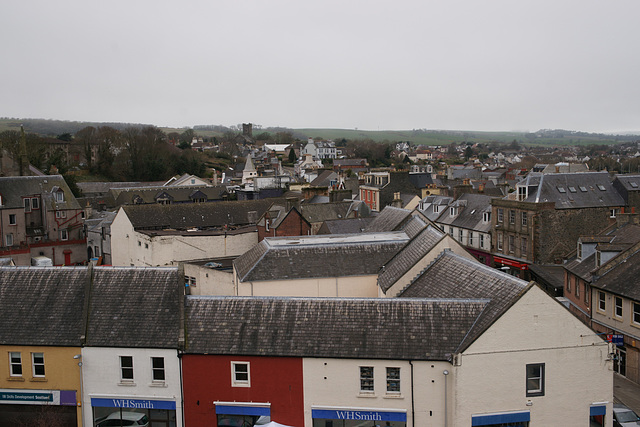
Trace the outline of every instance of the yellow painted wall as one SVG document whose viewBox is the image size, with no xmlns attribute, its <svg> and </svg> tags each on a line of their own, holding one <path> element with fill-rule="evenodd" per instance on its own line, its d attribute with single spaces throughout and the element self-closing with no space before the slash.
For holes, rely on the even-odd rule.
<svg viewBox="0 0 640 427">
<path fill-rule="evenodd" d="M 81 354 L 81 348 L 77 347 L 18 346 L 0 346 L 0 388 L 7 389 L 65 390 L 76 390 L 76 400 L 80 403 L 81 393 L 81 372 L 78 364 L 82 359 L 73 359 L 74 355 Z M 45 378 L 33 378 L 32 359 L 31 353 L 44 353 Z M 10 352 L 20 352 L 22 360 L 22 377 L 10 377 Z M 81 426 L 81 409 L 78 405 L 77 412 L 78 425 Z"/>
</svg>

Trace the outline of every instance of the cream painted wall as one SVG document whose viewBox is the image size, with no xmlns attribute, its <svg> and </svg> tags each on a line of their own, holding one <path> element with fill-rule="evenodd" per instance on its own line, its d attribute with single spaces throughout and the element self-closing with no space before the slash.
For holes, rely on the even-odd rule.
<svg viewBox="0 0 640 427">
<path fill-rule="evenodd" d="M 378 297 L 395 297 L 399 293 L 423 270 L 429 266 L 435 259 L 438 256 L 447 248 L 458 255 L 465 257 L 471 260 L 477 261 L 474 257 L 467 252 L 460 244 L 448 235 L 444 235 L 442 239 L 421 259 L 416 263 L 390 288 L 384 294 L 380 288 Z"/>
<path fill-rule="evenodd" d="M 184 263 L 184 272 L 185 276 L 196 277 L 196 287 L 190 287 L 191 295 L 204 295 L 231 296 L 235 294 L 232 271 L 221 271 L 192 264 Z M 174 265 L 178 264 L 176 261 Z"/>
<path fill-rule="evenodd" d="M 131 223 L 121 208 L 112 223 L 111 230 L 112 260 L 114 266 L 161 266 L 170 265 L 175 261 L 187 261 L 198 259 L 241 255 L 259 242 L 257 230 L 244 233 L 212 236 L 191 236 L 187 235 L 151 236 L 135 231 Z"/>
<path fill-rule="evenodd" d="M 593 288 L 591 296 L 593 304 L 592 316 L 594 321 L 609 326 L 609 327 L 632 337 L 640 337 L 640 324 L 633 323 L 633 300 L 622 297 L 622 317 L 614 316 L 615 306 L 615 296 L 605 291 L 605 311 L 599 310 L 599 297 L 598 292 L 604 292 Z"/>
<path fill-rule="evenodd" d="M 179 360 L 177 354 L 177 350 L 165 349 L 117 348 L 86 347 L 82 349 L 83 373 L 83 404 L 85 408 L 84 418 L 86 425 L 92 426 L 92 413 L 91 398 L 128 398 L 150 400 L 166 400 L 175 401 L 177 426 L 182 427 L 181 389 Z M 126 384 L 120 382 L 120 356 L 133 356 L 134 379 L 133 384 Z M 151 357 L 164 357 L 166 379 L 164 383 L 152 383 Z"/>
<path fill-rule="evenodd" d="M 588 425 L 590 403 L 607 402 L 607 425 L 611 425 L 611 414 L 613 398 L 613 381 L 612 362 L 608 360 L 608 345 L 591 330 L 585 326 L 566 309 L 534 285 L 523 295 L 521 299 L 460 356 L 458 365 L 452 369 L 452 398 L 455 402 L 451 409 L 452 425 L 470 425 L 472 414 L 478 414 L 507 411 L 526 410 L 531 411 L 531 424 L 544 426 L 559 425 L 582 426 Z M 526 365 L 532 363 L 545 363 L 545 396 L 526 397 L 525 381 L 526 377 Z"/>
<path fill-rule="evenodd" d="M 369 275 L 367 276 L 355 276 L 324 278 L 317 278 L 290 280 L 262 281 L 258 282 L 239 282 L 236 276 L 238 296 L 285 296 L 308 297 L 372 297 L 374 298 L 378 296 L 377 275 Z"/>
<path fill-rule="evenodd" d="M 407 426 L 419 426 L 424 427 L 444 425 L 444 370 L 451 370 L 451 365 L 446 362 L 413 362 L 413 385 L 411 379 L 412 367 L 410 361 L 390 360 L 344 359 L 304 358 L 303 365 L 305 408 L 305 427 L 312 427 L 312 408 L 316 406 L 344 408 L 355 408 L 385 411 L 389 409 L 398 409 L 405 410 L 407 415 Z M 401 385 L 400 395 L 388 394 L 386 390 L 386 367 L 400 367 Z M 374 393 L 360 393 L 360 370 L 361 366 L 374 366 Z M 411 421 L 415 415 L 415 424 Z M 415 411 L 412 415 L 412 404 Z"/>
</svg>

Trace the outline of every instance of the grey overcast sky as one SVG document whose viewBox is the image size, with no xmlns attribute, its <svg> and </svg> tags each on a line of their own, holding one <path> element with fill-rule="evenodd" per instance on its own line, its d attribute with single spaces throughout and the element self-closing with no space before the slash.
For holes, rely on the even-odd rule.
<svg viewBox="0 0 640 427">
<path fill-rule="evenodd" d="M 0 117 L 40 118 L 82 121 L 143 123 L 176 127 L 210 124 L 232 125 L 249 121 L 265 126 L 378 129 L 534 130 L 552 128 L 600 132 L 640 131 L 640 0 L 201 0 L 60 0 L 54 1 L 4 0 L 0 3 L 2 52 L 0 75 Z"/>
</svg>

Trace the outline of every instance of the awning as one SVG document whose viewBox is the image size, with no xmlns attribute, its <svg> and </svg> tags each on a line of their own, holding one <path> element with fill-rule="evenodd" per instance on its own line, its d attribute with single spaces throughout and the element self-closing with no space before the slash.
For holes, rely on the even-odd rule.
<svg viewBox="0 0 640 427">
<path fill-rule="evenodd" d="M 605 415 L 606 413 L 606 405 L 592 405 L 590 408 L 590 416 L 594 416 Z"/>
<path fill-rule="evenodd" d="M 530 411 L 515 411 L 513 412 L 507 412 L 477 415 L 472 415 L 472 426 L 485 426 L 499 424 L 508 424 L 528 422 L 530 421 Z"/>
<path fill-rule="evenodd" d="M 214 401 L 216 415 L 242 415 L 265 416 L 270 416 L 270 403 L 242 402 L 222 402 Z"/>
</svg>

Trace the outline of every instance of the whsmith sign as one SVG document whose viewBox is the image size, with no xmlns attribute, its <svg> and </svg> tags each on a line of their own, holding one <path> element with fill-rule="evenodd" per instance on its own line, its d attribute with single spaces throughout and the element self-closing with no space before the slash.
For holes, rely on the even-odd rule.
<svg viewBox="0 0 640 427">
<path fill-rule="evenodd" d="M 349 420 L 366 421 L 391 421 L 406 422 L 406 412 L 371 411 L 365 410 L 339 410 L 333 409 L 329 410 L 319 409 L 312 409 L 312 418 L 317 419 Z"/>
<path fill-rule="evenodd" d="M 176 409 L 176 405 L 175 401 L 151 400 L 130 399 L 124 398 L 119 399 L 109 398 L 91 398 L 91 405 L 94 407 L 113 407 L 118 408 L 141 409 L 153 409 L 174 410 Z"/>
</svg>

